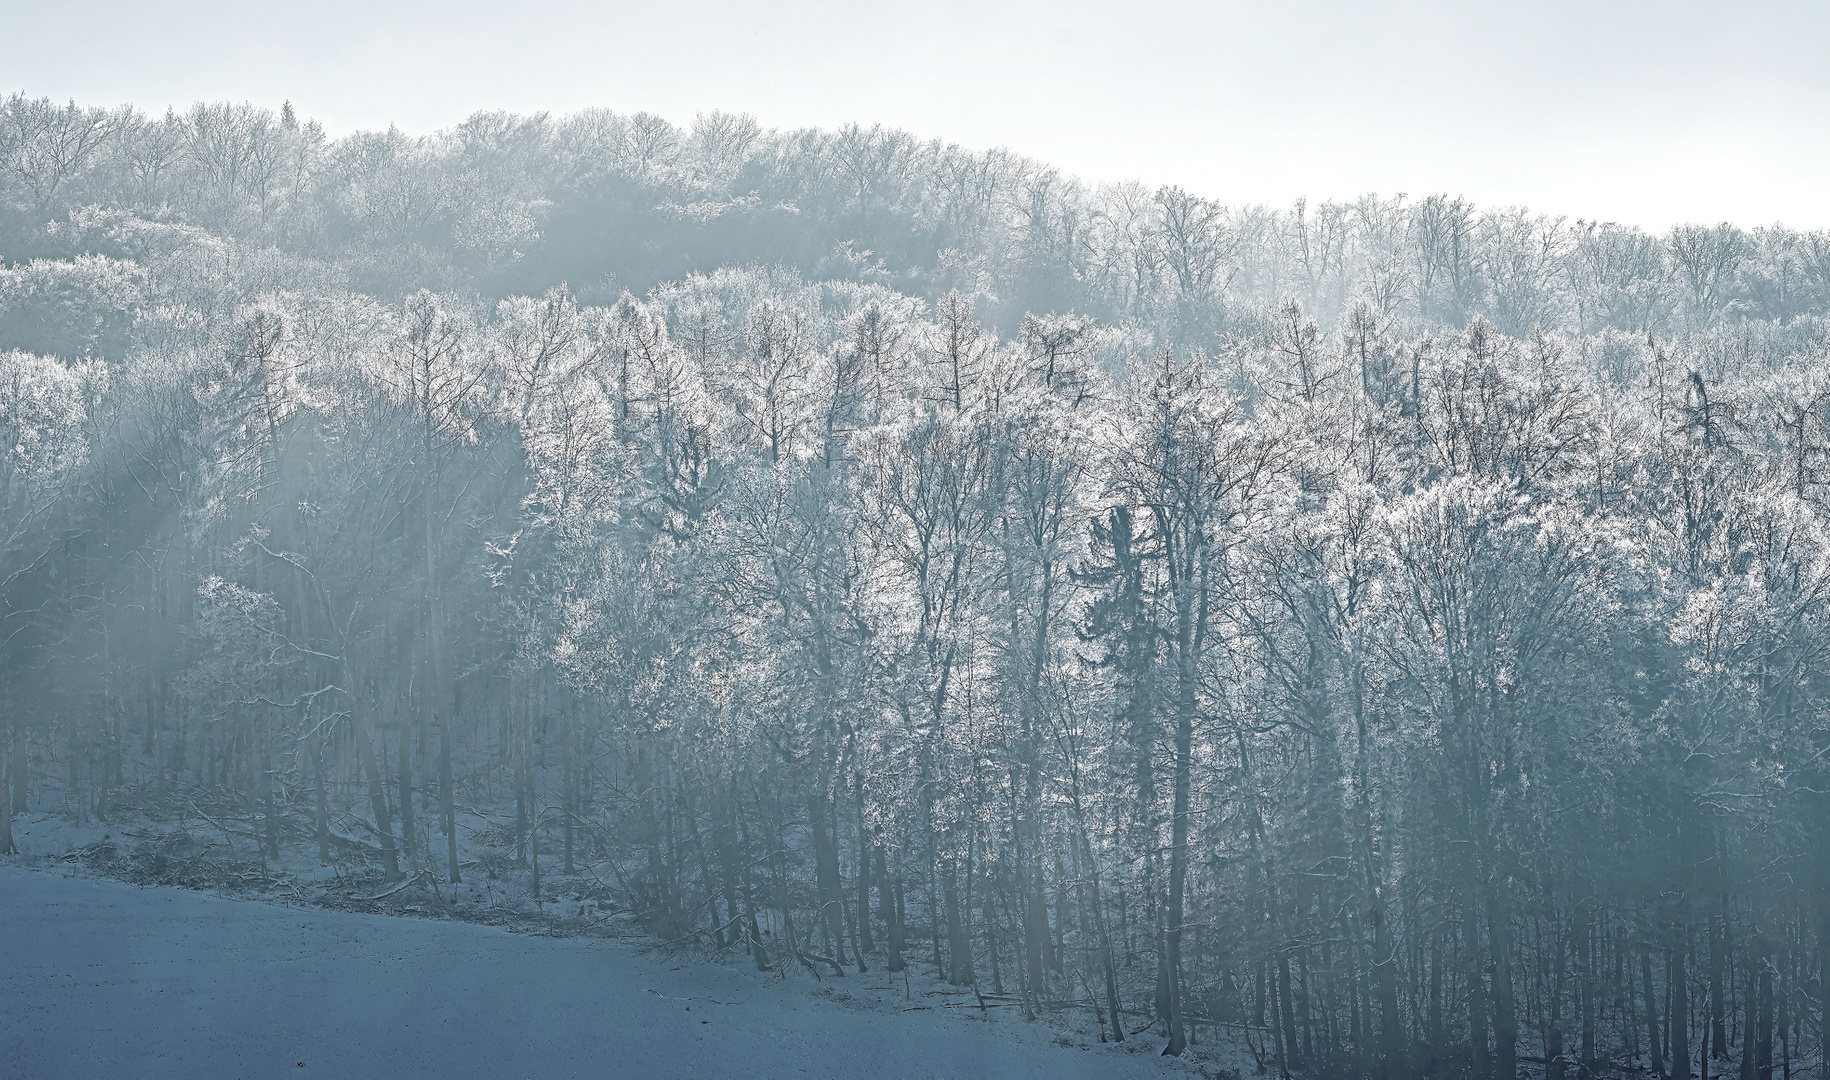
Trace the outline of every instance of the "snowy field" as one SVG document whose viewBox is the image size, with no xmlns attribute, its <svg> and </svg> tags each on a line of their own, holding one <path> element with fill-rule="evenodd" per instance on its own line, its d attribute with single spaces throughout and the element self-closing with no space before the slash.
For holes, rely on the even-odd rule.
<svg viewBox="0 0 1830 1080">
<path fill-rule="evenodd" d="M 326 912 L 0 865 L 0 1076 L 28 1078 L 403 1077 L 578 1078 L 823 1077 L 1165 1077 L 1198 1075 L 1198 1064 L 1155 1057 L 1162 1041 L 1145 1036 L 1122 1048 L 1085 1042 L 1063 1029 L 970 1010 L 932 1007 L 945 999 L 889 982 L 882 973 L 817 983 L 674 959 L 621 942 L 587 938 L 555 939 L 438 920 Z"/>
</svg>

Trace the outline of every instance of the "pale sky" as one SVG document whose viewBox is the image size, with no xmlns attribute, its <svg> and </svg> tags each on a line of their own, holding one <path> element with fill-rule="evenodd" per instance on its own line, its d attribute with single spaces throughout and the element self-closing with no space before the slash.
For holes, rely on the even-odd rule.
<svg viewBox="0 0 1830 1080">
<path fill-rule="evenodd" d="M 751 112 L 767 127 L 884 123 L 977 149 L 1006 146 L 1092 180 L 1166 181 L 1232 204 L 1444 191 L 1499 204 L 1661 228 L 1679 220 L 1830 227 L 1830 0 L 1413 2 L 938 2 L 900 5 L 712 0 L 644 4 L 561 0 L 529 5 L 377 0 L 277 5 L 203 0 L 0 0 L 0 90 L 159 110 L 206 98 L 293 105 L 337 134 L 394 123 L 411 132 L 432 132 L 483 108 L 562 113 L 589 106 L 656 112 L 684 125 L 699 110 Z"/>
</svg>

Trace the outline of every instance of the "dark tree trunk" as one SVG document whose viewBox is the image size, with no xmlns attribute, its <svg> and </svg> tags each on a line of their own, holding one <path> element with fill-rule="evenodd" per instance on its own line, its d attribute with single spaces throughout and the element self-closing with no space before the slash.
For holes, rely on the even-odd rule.
<svg viewBox="0 0 1830 1080">
<path fill-rule="evenodd" d="M 323 737 L 321 733 L 313 737 L 313 754 L 315 785 L 315 824 L 321 865 L 329 865 L 329 848 L 328 794 L 324 777 L 323 756 Z"/>
<path fill-rule="evenodd" d="M 1690 1080 L 1689 1016 L 1688 983 L 1686 976 L 1686 954 L 1688 935 L 1680 930 L 1680 944 L 1670 952 L 1668 962 L 1668 975 L 1671 984 L 1672 998 L 1667 1024 L 1671 1046 L 1671 1074 L 1674 1080 Z"/>
<path fill-rule="evenodd" d="M 1754 1043 L 1756 1080 L 1771 1080 L 1774 1067 L 1773 1047 L 1775 1020 L 1775 1001 L 1772 957 L 1763 955 L 1758 958 L 1759 971 L 1756 982 Z"/>
<path fill-rule="evenodd" d="M 455 716 L 442 717 L 440 728 L 440 752 L 439 775 L 441 824 L 447 840 L 448 883 L 457 884 L 462 882 L 458 841 L 455 820 L 455 798 L 452 759 L 452 727 L 455 722 Z"/>
<path fill-rule="evenodd" d="M 416 815 L 413 803 L 412 741 L 405 716 L 401 717 L 398 758 L 396 763 L 398 775 L 398 801 L 401 817 L 401 829 L 404 851 L 408 859 L 418 866 Z"/>
<path fill-rule="evenodd" d="M 1462 932 L 1463 961 L 1466 965 L 1468 1041 L 1470 1058 L 1470 1077 L 1474 1080 L 1487 1080 L 1494 1076 L 1490 1051 L 1489 1031 L 1492 1014 L 1482 960 L 1479 908 L 1471 895 L 1464 905 Z"/>
<path fill-rule="evenodd" d="M 941 877 L 947 926 L 948 963 L 947 976 L 949 983 L 958 986 L 972 985 L 976 980 L 971 951 L 970 930 L 958 894 L 958 873 L 953 867 L 947 867 L 941 871 Z"/>
<path fill-rule="evenodd" d="M 898 873 L 892 879 L 893 884 L 888 913 L 888 955 L 885 967 L 891 972 L 902 972 L 907 965 L 904 957 L 905 935 L 905 896 L 902 876 Z"/>
<path fill-rule="evenodd" d="M 1650 961 L 1650 948 L 1641 951 L 1641 974 L 1646 1002 L 1646 1021 L 1653 1072 L 1656 1077 L 1666 1076 L 1660 1028 L 1659 1011 Z"/>
<path fill-rule="evenodd" d="M 842 965 L 850 962 L 846 954 L 843 915 L 845 898 L 840 879 L 836 829 L 830 796 L 822 790 L 808 799 L 809 833 L 814 848 L 817 896 L 820 907 L 820 923 L 833 943 L 835 959 Z"/>
<path fill-rule="evenodd" d="M 858 961 L 861 973 L 865 972 L 865 956 L 876 948 L 871 924 L 869 899 L 872 880 L 873 849 L 869 842 L 862 820 L 863 813 L 861 803 L 859 809 L 858 854 L 857 859 L 858 871 L 856 883 L 857 899 L 856 917 Z"/>
<path fill-rule="evenodd" d="M 6 803 L 5 809 L 0 812 L 0 855 L 18 854 L 12 828 L 13 812 L 11 806 L 10 789 L 14 783 L 13 774 L 15 768 L 11 751 L 11 716 L 9 707 L 7 713 L 0 717 L 0 803 Z"/>
<path fill-rule="evenodd" d="M 363 684 L 354 666 L 346 661 L 344 671 L 350 708 L 351 733 L 358 771 L 367 785 L 369 802 L 381 846 L 385 878 L 390 882 L 399 880 L 401 875 L 399 860 L 392 829 L 392 821 L 382 766 L 378 763 L 362 690 Z"/>
<path fill-rule="evenodd" d="M 1488 932 L 1492 970 L 1492 987 L 1495 1076 L 1498 1080 L 1514 1080 L 1517 1073 L 1517 1045 L 1518 1031 L 1511 968 L 1510 914 L 1502 891 L 1505 887 L 1503 882 L 1495 882 L 1488 885 Z"/>
<path fill-rule="evenodd" d="M 1709 1010 L 1709 1040 L 1711 1057 L 1724 1061 L 1729 1059 L 1724 992 L 1728 932 L 1726 913 L 1710 919 L 1709 949 L 1710 977 L 1708 1006 Z M 1726 897 L 1723 902 L 1726 910 Z"/>
</svg>

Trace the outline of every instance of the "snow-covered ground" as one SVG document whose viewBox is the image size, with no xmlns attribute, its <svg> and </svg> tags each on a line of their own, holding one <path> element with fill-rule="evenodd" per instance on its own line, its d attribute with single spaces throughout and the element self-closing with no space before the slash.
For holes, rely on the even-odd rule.
<svg viewBox="0 0 1830 1080">
<path fill-rule="evenodd" d="M 633 943 L 595 938 L 552 938 L 439 920 L 341 913 L 113 882 L 0 863 L 0 1077 L 414 1077 L 560 1078 L 815 1077 L 1182 1077 L 1199 1074 L 1205 1063 L 1157 1058 L 1162 1042 L 1145 1036 L 1121 1047 L 1098 1044 L 1059 1026 L 1024 1023 L 1009 1010 L 947 1008 L 917 980 L 908 989 L 879 972 L 818 983 L 667 957 Z"/>
</svg>

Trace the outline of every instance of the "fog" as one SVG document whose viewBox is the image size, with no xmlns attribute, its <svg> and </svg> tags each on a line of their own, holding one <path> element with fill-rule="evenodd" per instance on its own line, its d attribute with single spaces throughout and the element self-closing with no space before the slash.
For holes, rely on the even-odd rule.
<svg viewBox="0 0 1830 1080">
<path fill-rule="evenodd" d="M 698 111 L 749 111 L 771 128 L 881 123 L 982 151 L 1003 145 L 1094 180 L 1173 183 L 1229 204 L 1452 190 L 1485 205 L 1509 205 L 1661 229 L 1683 220 L 1830 226 L 1830 83 L 1822 57 L 1830 15 L 1812 0 L 1705 3 L 1348 3 L 932 4 L 917 8 L 829 3 L 546 4 L 534 15 L 492 4 L 316 4 L 305 7 L 79 1 L 61 5 L 9 5 L 7 77 L 35 93 L 105 105 L 127 101 L 158 111 L 198 100 L 245 99 L 275 110 L 286 99 L 337 134 L 394 123 L 417 133 L 450 127 L 477 110 L 569 112 L 596 105 L 653 112 L 684 125 Z"/>
<path fill-rule="evenodd" d="M 1421 9 L 1270 16 L 932 11 L 848 19 L 812 6 L 760 15 L 550 12 L 544 20 L 348 9 L 296 26 L 241 11 L 32 13 L 20 21 L 35 82 L 0 100 L 0 806 L 0 966 L 0 1074 L 106 1075 L 145 1048 L 161 1076 L 290 1069 L 560 1073 L 853 1073 L 1538 1078 L 1824 1075 L 1830 888 L 1830 230 L 1809 228 L 1822 82 L 1809 13 L 1540 14 L 1486 19 Z M 297 1017 L 323 1015 L 325 1053 L 306 1054 Z"/>
</svg>

